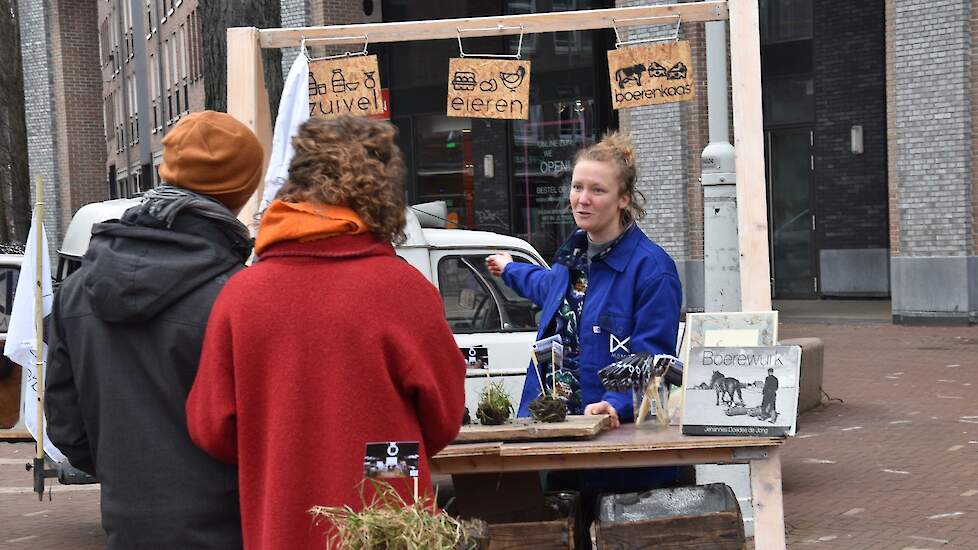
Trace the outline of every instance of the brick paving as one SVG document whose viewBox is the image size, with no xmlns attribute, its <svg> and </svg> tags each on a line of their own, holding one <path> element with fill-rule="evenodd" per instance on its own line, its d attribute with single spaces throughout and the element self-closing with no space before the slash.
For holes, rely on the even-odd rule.
<svg viewBox="0 0 978 550">
<path fill-rule="evenodd" d="M 978 327 L 944 328 L 899 327 L 887 324 L 785 324 L 781 328 L 782 338 L 816 336 L 825 342 L 824 390 L 838 400 L 801 416 L 798 436 L 784 446 L 783 475 L 786 520 L 789 548 L 878 550 L 978 548 L 978 410 Z M 105 546 L 99 520 L 98 489 L 54 487 L 53 499 L 38 502 L 33 494 L 11 494 L 11 487 L 29 488 L 31 481 L 21 462 L 33 456 L 31 444 L 0 444 L 0 548 L 93 550 Z"/>
<path fill-rule="evenodd" d="M 798 437 L 785 444 L 783 464 L 783 484 L 789 547 L 846 549 L 897 549 L 978 548 L 978 398 L 978 327 L 931 328 L 867 325 L 782 325 L 781 337 L 818 336 L 825 342 L 824 390 L 832 397 L 840 399 L 801 416 Z"/>
</svg>

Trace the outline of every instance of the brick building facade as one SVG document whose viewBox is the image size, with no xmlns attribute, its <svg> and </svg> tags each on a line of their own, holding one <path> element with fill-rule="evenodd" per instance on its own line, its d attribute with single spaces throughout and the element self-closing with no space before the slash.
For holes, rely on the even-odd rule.
<svg viewBox="0 0 978 550">
<path fill-rule="evenodd" d="M 891 285 L 894 317 L 898 320 L 952 319 L 978 321 L 978 250 L 976 246 L 976 208 L 978 204 L 975 169 L 978 140 L 975 136 L 978 89 L 978 61 L 972 52 L 978 37 L 978 3 L 973 0 L 886 0 L 887 134 L 890 227 Z"/>
<path fill-rule="evenodd" d="M 162 137 L 184 114 L 204 109 L 203 58 L 201 47 L 201 25 L 196 0 L 148 0 L 141 2 L 126 0 L 110 0 L 98 3 L 99 55 L 103 84 L 101 109 L 105 125 L 102 140 L 107 151 L 107 159 L 101 170 L 107 175 L 107 192 L 112 197 L 129 197 L 159 184 L 158 167 L 161 162 Z M 136 12 L 132 6 L 142 7 Z"/>
<path fill-rule="evenodd" d="M 890 297 L 896 321 L 976 321 L 978 312 L 978 177 L 975 173 L 978 71 L 970 53 L 978 35 L 978 0 L 759 0 L 773 291 L 776 297 Z M 410 199 L 424 200 L 451 195 L 449 178 L 463 182 L 454 207 L 463 223 L 526 237 L 546 253 L 567 220 L 551 225 L 549 236 L 538 226 L 555 217 L 562 203 L 539 194 L 566 185 L 569 173 L 543 169 L 569 161 L 575 148 L 612 127 L 628 131 L 638 146 L 640 189 L 646 195 L 649 214 L 641 226 L 675 258 L 683 279 L 687 310 L 703 309 L 704 268 L 703 191 L 700 181 L 700 153 L 708 141 L 704 33 L 702 24 L 683 24 L 680 34 L 692 44 L 698 98 L 689 103 L 613 111 L 608 106 L 604 51 L 614 46 L 611 30 L 534 36 L 524 43 L 524 56 L 534 60 L 534 113 L 528 123 L 446 120 L 439 95 L 444 90 L 442 64 L 416 61 L 454 57 L 454 45 L 441 42 L 370 46 L 380 57 L 384 85 L 391 90 L 392 122 L 399 126 L 411 174 Z M 85 202 L 135 193 L 156 183 L 161 136 L 184 113 L 204 107 L 197 0 L 151 0 L 133 14 L 124 0 L 19 0 L 30 156 L 31 174 L 45 177 L 51 237 L 56 242 L 73 210 Z M 398 0 L 281 0 L 283 26 L 321 25 L 668 3 L 675 0 L 559 0 L 479 2 L 452 4 Z M 670 32 L 669 25 L 630 28 L 630 39 Z M 490 51 L 513 48 L 512 40 L 485 41 Z M 287 71 L 297 50 L 283 51 L 283 73 Z M 331 51 L 318 45 L 313 56 Z"/>
<path fill-rule="evenodd" d="M 104 174 L 105 147 L 102 138 L 102 122 L 97 115 L 101 110 L 101 85 L 98 75 L 98 39 L 96 29 L 96 1 L 40 0 L 19 0 L 18 5 L 20 15 L 21 53 L 24 68 L 25 108 L 27 122 L 29 167 L 32 181 L 39 176 L 43 179 L 46 227 L 51 248 L 56 248 L 74 210 L 87 203 L 108 198 Z"/>
</svg>

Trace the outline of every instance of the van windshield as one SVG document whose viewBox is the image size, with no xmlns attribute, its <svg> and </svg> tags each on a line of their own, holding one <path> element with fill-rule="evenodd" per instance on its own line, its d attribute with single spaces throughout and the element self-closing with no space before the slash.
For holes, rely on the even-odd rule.
<svg viewBox="0 0 978 550">
<path fill-rule="evenodd" d="M 439 288 L 444 302 L 446 318 L 455 333 L 464 333 L 501 331 L 536 331 L 535 309 L 532 302 L 519 296 L 505 285 L 500 278 L 492 276 L 485 265 L 485 255 L 444 256 L 439 262 L 438 269 Z M 514 257 L 514 261 L 529 262 L 525 258 Z"/>
</svg>

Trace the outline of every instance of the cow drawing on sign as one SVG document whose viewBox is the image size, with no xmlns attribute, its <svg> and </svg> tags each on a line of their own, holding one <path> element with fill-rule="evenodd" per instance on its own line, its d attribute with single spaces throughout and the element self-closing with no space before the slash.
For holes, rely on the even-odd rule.
<svg viewBox="0 0 978 550">
<path fill-rule="evenodd" d="M 633 82 L 635 86 L 641 87 L 641 78 L 646 66 L 642 64 L 637 64 L 632 66 L 619 68 L 615 74 L 618 85 L 620 89 L 623 89 L 628 82 Z"/>
</svg>

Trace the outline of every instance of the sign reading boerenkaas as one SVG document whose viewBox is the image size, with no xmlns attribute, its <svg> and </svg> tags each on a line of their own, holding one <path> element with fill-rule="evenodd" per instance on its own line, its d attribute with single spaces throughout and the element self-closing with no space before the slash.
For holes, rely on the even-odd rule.
<svg viewBox="0 0 978 550">
<path fill-rule="evenodd" d="M 768 347 L 693 347 L 690 351 L 686 383 L 682 432 L 691 435 L 779 436 L 794 434 L 798 399 L 801 350 L 800 346 L 772 346 Z"/>
<path fill-rule="evenodd" d="M 658 44 L 608 51 L 608 60 L 613 108 L 618 109 L 691 100 L 695 95 L 689 43 L 684 40 L 672 43 Z"/>
<path fill-rule="evenodd" d="M 527 119 L 529 106 L 530 62 L 523 60 L 504 60 L 469 58 L 451 58 L 449 64 L 449 73 L 447 111 L 447 116 L 502 119 Z"/>
<path fill-rule="evenodd" d="M 309 97 L 310 117 L 333 118 L 342 115 L 364 116 L 384 114 L 384 104 L 376 55 L 369 55 L 311 61 L 309 65 Z"/>
</svg>

